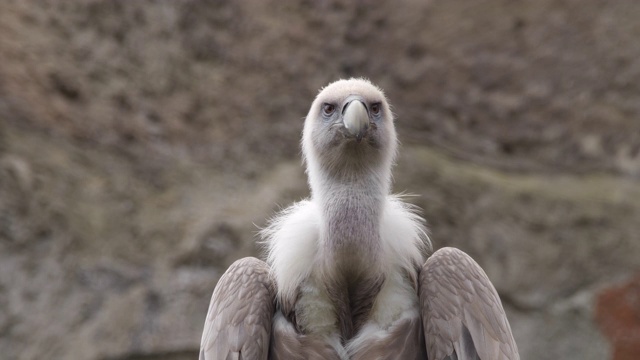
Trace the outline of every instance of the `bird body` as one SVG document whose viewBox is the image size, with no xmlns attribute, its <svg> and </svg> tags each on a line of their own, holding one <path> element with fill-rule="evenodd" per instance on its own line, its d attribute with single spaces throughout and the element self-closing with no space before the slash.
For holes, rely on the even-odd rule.
<svg viewBox="0 0 640 360">
<path fill-rule="evenodd" d="M 396 155 L 397 141 L 393 116 L 383 92 L 367 80 L 349 79 L 336 81 L 320 91 L 306 116 L 302 145 L 311 194 L 309 199 L 298 202 L 277 215 L 261 233 L 267 252 L 267 263 L 251 258 L 239 260 L 222 277 L 213 294 L 202 338 L 200 359 L 428 359 L 472 359 L 519 359 L 511 331 L 496 291 L 480 267 L 467 255 L 456 249 L 441 249 L 426 259 L 431 247 L 422 218 L 401 197 L 391 195 L 391 169 Z"/>
</svg>

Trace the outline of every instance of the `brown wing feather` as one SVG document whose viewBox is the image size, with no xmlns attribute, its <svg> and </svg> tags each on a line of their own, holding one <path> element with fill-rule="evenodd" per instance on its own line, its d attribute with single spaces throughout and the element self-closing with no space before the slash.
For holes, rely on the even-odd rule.
<svg viewBox="0 0 640 360">
<path fill-rule="evenodd" d="M 200 360 L 233 359 L 262 359 L 267 360 L 268 356 L 273 314 L 275 310 L 275 286 L 267 264 L 255 258 L 247 257 L 233 263 L 220 279 L 213 293 L 204 327 L 201 343 L 200 354 Z"/>
<path fill-rule="evenodd" d="M 485 273 L 475 261 L 462 251 L 452 248 L 443 248 L 432 255 L 423 266 L 419 278 L 419 292 L 427 352 L 430 360 L 445 360 L 455 352 L 458 359 L 507 360 L 519 359 L 519 354 L 507 319 L 498 295 Z"/>
</svg>

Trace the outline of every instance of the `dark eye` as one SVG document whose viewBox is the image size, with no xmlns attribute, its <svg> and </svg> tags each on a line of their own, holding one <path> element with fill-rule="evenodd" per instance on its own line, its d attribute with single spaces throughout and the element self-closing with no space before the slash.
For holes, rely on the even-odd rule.
<svg viewBox="0 0 640 360">
<path fill-rule="evenodd" d="M 326 104 L 322 105 L 322 114 L 325 116 L 331 116 L 336 110 L 336 106 L 332 104 L 324 103 Z"/>
<path fill-rule="evenodd" d="M 376 116 L 380 115 L 381 109 L 381 104 L 379 103 L 375 103 L 371 105 L 371 113 L 375 116 Z"/>
<path fill-rule="evenodd" d="M 327 116 L 331 116 L 335 111 L 335 105 L 327 103 L 326 102 L 323 106 L 323 115 Z"/>
<path fill-rule="evenodd" d="M 325 116 L 331 116 L 336 110 L 336 106 L 332 104 L 324 103 L 326 104 L 322 105 L 322 114 Z"/>
</svg>

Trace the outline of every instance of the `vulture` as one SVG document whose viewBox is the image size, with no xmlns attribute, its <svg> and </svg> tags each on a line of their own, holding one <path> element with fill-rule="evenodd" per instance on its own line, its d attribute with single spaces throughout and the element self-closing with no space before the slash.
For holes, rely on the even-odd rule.
<svg viewBox="0 0 640 360">
<path fill-rule="evenodd" d="M 398 144 L 393 114 L 383 91 L 367 80 L 353 78 L 334 82 L 323 88 L 314 100 L 306 117 L 302 137 L 302 149 L 311 196 L 280 212 L 260 233 L 266 250 L 266 262 L 250 257 L 235 261 L 222 276 L 213 292 L 201 340 L 200 359 L 427 359 L 431 360 L 478 359 L 486 360 L 519 359 L 517 348 L 506 316 L 497 293 L 484 271 L 471 257 L 458 249 L 446 247 L 432 253 L 424 222 L 415 209 L 399 196 L 391 194 L 392 170 Z"/>
</svg>

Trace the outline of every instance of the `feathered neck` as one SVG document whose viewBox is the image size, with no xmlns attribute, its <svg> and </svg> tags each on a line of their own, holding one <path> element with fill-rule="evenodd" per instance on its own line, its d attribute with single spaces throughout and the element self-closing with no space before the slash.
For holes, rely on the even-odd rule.
<svg viewBox="0 0 640 360">
<path fill-rule="evenodd" d="M 380 222 L 385 199 L 390 191 L 391 176 L 390 171 L 391 164 L 374 167 L 370 165 L 345 167 L 328 170 L 319 168 L 317 164 L 311 163 L 308 167 L 309 181 L 312 193 L 312 200 L 318 204 L 321 210 L 322 218 L 320 223 L 321 229 L 320 243 L 322 251 L 326 253 L 326 259 L 332 259 L 339 263 L 348 262 L 355 266 L 360 263 L 369 265 L 376 262 L 379 258 L 381 249 L 380 238 Z"/>
</svg>

